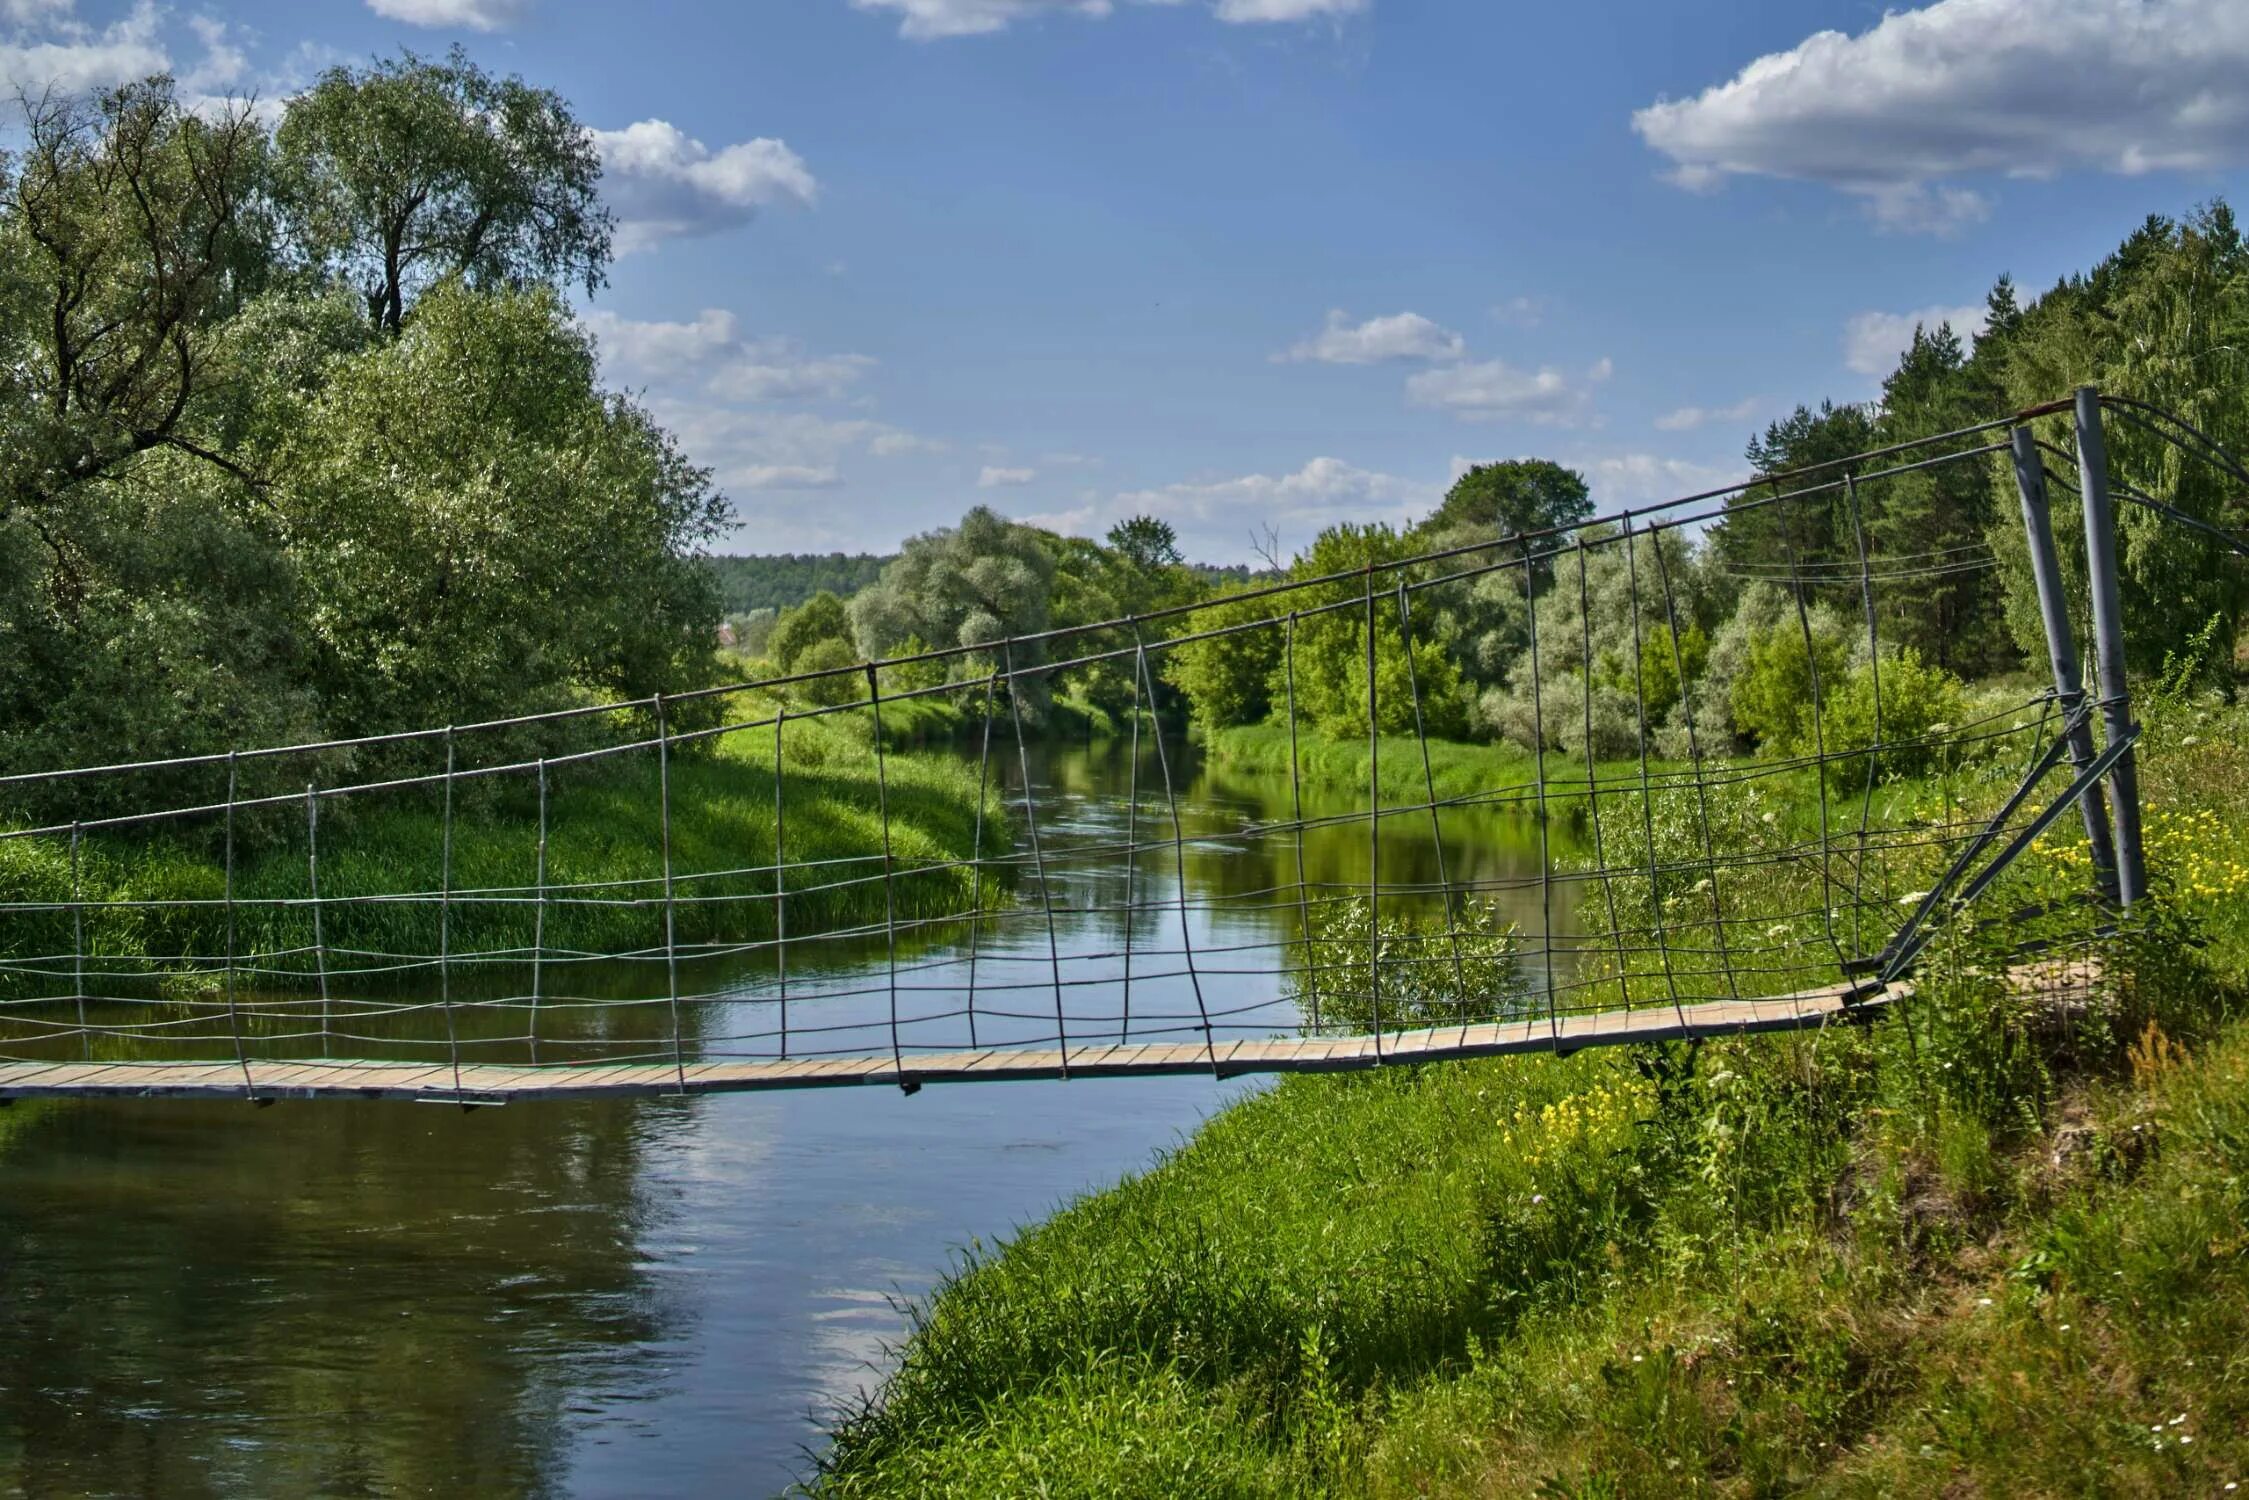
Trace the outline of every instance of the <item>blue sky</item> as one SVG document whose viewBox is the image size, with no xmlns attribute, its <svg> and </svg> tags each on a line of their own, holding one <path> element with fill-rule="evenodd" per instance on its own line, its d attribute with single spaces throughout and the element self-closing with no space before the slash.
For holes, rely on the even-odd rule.
<svg viewBox="0 0 2249 1500">
<path fill-rule="evenodd" d="M 1555 6 L 1500 0 L 640 0 L 384 0 L 155 6 L 80 0 L 0 0 L 0 74 L 81 84 L 167 66 L 194 92 L 283 98 L 326 63 L 461 44 L 482 64 L 560 89 L 599 136 L 626 252 L 588 311 L 611 381 L 638 390 L 730 494 L 742 523 L 720 550 L 887 549 L 978 504 L 1092 535 L 1138 510 L 1172 519 L 1197 557 L 1240 561 L 1266 526 L 1290 549 L 1335 519 L 1398 519 L 1428 509 L 1465 462 L 1538 453 L 1583 467 L 1606 510 L 1736 477 L 1748 433 L 1801 399 L 1866 397 L 1918 314 L 1975 306 L 2001 270 L 2034 289 L 2093 261 L 2141 219 L 2235 190 L 2249 155 L 2249 7 L 2236 0 L 1949 0 L 1901 11 L 1817 0 L 1606 0 Z"/>
</svg>

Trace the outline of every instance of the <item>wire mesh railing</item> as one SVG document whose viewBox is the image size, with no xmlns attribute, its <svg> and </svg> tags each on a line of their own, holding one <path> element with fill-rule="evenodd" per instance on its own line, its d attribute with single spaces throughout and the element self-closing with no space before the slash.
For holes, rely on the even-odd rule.
<svg viewBox="0 0 2249 1500">
<path fill-rule="evenodd" d="M 135 1068 L 228 1062 L 250 1095 L 275 1064 L 415 1062 L 445 1069 L 666 1070 L 679 1087 L 710 1065 L 887 1057 L 902 1078 L 917 1056 L 1053 1049 L 1059 1073 L 1102 1047 L 1169 1042 L 1204 1052 L 1266 1038 L 1368 1038 L 1378 1061 L 1401 1033 L 1504 1023 L 1560 1034 L 1570 1017 L 1691 1014 L 1838 985 L 1855 994 L 1904 977 L 1933 929 L 2002 882 L 2019 852 L 2074 807 L 2102 858 L 2095 889 L 2045 901 L 2088 936 L 2105 924 L 2137 847 L 2119 847 L 2098 789 L 2128 790 L 2132 731 L 2094 588 L 2099 683 L 2077 683 L 2071 602 L 2054 593 L 2054 684 L 1980 691 L 1937 720 L 1904 698 L 1917 664 L 1891 637 L 1925 586 L 1998 565 L 1983 539 L 1884 550 L 1865 523 L 1885 489 L 1947 475 L 2020 483 L 2034 550 L 2045 502 L 2030 474 L 2091 493 L 2080 400 L 1608 517 L 1387 558 L 1125 618 L 620 704 L 378 736 L 0 776 L 1 1063 Z M 1127 701 L 1091 792 L 1060 785 L 1036 713 L 1047 692 L 1099 667 L 1124 678 Z M 1504 615 L 1509 650 L 1478 710 L 1489 748 L 1465 759 L 1437 747 L 1436 699 L 1469 605 Z M 1227 774 L 1199 746 L 1186 680 L 1231 671 L 1285 741 L 1285 763 Z M 1751 642 L 1794 728 L 1752 748 L 1714 680 L 1711 633 L 1753 593 L 1770 619 Z M 890 731 L 908 703 L 945 701 L 966 729 L 955 746 L 904 750 Z M 2249 483 L 2226 451 L 2164 413 L 2120 405 L 2125 418 Z M 914 779 L 933 756 L 961 767 L 945 837 L 915 821 L 936 795 Z M 1763 558 L 1734 566 L 1712 538 L 1749 523 L 1769 534 Z M 2078 453 L 2038 443 L 2031 424 L 2070 411 L 2081 425 Z M 598 870 L 563 856 L 597 825 L 614 858 Z"/>
</svg>

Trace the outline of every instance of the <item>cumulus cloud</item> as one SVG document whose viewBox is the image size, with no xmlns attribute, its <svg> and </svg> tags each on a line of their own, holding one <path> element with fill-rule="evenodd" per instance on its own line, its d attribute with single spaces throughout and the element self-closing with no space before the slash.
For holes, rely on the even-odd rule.
<svg viewBox="0 0 2249 1500">
<path fill-rule="evenodd" d="M 1693 430 L 1713 421 L 1744 421 L 1752 416 L 1760 404 L 1758 398 L 1753 396 L 1729 406 L 1717 408 L 1707 408 L 1696 406 L 1683 406 L 1656 418 L 1653 424 L 1659 431 L 1684 431 Z"/>
<path fill-rule="evenodd" d="M 857 354 L 813 355 L 790 337 L 745 337 L 733 312 L 709 307 L 687 322 L 632 320 L 602 309 L 589 312 L 584 319 L 600 350 L 605 371 L 619 378 L 638 378 L 677 385 L 698 384 L 711 395 L 729 401 L 757 401 L 840 396 L 876 365 L 873 359 Z"/>
<path fill-rule="evenodd" d="M 987 489 L 1024 486 L 1032 482 L 1038 477 L 1036 470 L 1026 467 L 1010 467 L 987 465 L 981 469 L 977 483 L 979 488 Z"/>
<path fill-rule="evenodd" d="M 1844 362 L 1854 372 L 1879 378 L 1887 376 L 1895 367 L 1900 356 L 1911 347 L 1916 327 L 1932 331 L 1946 324 L 1967 343 L 1980 336 L 1987 323 L 1987 308 L 1981 304 L 1954 306 L 1932 306 L 1905 313 L 1873 311 L 1859 313 L 1850 319 L 1843 334 Z"/>
<path fill-rule="evenodd" d="M 731 488 L 757 491 L 823 489 L 840 487 L 842 480 L 836 468 L 794 465 L 752 465 L 732 470 L 728 482 Z"/>
<path fill-rule="evenodd" d="M 1343 310 L 1331 310 L 1321 331 L 1273 357 L 1278 362 L 1316 362 L 1334 364 L 1362 364 L 1403 361 L 1451 362 L 1466 357 L 1466 344 L 1462 336 L 1411 310 L 1354 324 Z"/>
<path fill-rule="evenodd" d="M 615 131 L 591 131 L 603 163 L 602 189 L 618 219 L 617 248 L 621 254 L 644 250 L 671 238 L 706 235 L 747 223 L 761 209 L 776 205 L 810 206 L 817 199 L 818 183 L 804 160 L 781 140 L 761 137 L 713 150 L 666 121 L 651 118 Z"/>
<path fill-rule="evenodd" d="M 7 17 L 23 26 L 50 23 L 49 35 L 37 36 L 28 31 L 0 45 L 0 87 L 34 97 L 51 90 L 61 93 L 82 93 L 173 70 L 171 57 L 159 38 L 160 13 L 150 0 L 142 0 L 120 19 L 98 29 L 69 22 L 69 7 L 10 0 Z"/>
<path fill-rule="evenodd" d="M 918 41 L 1000 32 L 1015 22 L 1067 15 L 1095 19 L 1110 17 L 1116 7 L 1115 0 L 850 0 L 854 9 L 900 16 L 900 35 Z M 1222 22 L 1238 24 L 1303 22 L 1323 18 L 1340 18 L 1367 10 L 1372 0 L 1216 0 L 1211 12 Z M 1137 0 L 1145 4 L 1172 5 L 1181 0 Z"/>
<path fill-rule="evenodd" d="M 486 32 L 502 30 L 521 18 L 528 8 L 527 0 L 366 0 L 369 9 L 383 17 L 419 27 L 464 29 Z"/>
<path fill-rule="evenodd" d="M 1819 182 L 1860 197 L 1876 221 L 1892 228 L 1941 232 L 1984 217 L 1989 205 L 1981 194 L 1945 182 L 1977 174 L 2041 177 L 2076 169 L 2135 175 L 2163 169 L 2209 170 L 2249 161 L 2249 8 L 2234 0 L 1938 0 L 1919 9 L 1893 11 L 1858 36 L 1821 30 L 1789 50 L 1757 58 L 1731 79 L 1689 98 L 1659 101 L 1634 113 L 1634 129 L 1673 163 L 1672 180 L 1691 188 L 1711 188 L 1731 176 L 1756 175 Z"/>
<path fill-rule="evenodd" d="M 1590 415 L 1591 386 L 1609 378 L 1614 368 L 1606 357 L 1595 364 L 1582 382 L 1550 367 L 1526 372 L 1499 360 L 1450 366 L 1419 372 L 1406 383 L 1407 398 L 1415 404 L 1450 411 L 1466 420 L 1519 420 L 1543 425 L 1574 426 Z"/>
</svg>

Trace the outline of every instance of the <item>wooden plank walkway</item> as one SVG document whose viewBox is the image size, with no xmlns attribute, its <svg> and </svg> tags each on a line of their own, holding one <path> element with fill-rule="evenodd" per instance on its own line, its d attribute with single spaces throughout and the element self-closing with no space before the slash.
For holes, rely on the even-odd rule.
<svg viewBox="0 0 2249 1500">
<path fill-rule="evenodd" d="M 1064 1054 L 1056 1049 L 962 1051 L 891 1056 L 782 1060 L 613 1063 L 598 1061 L 572 1065 L 474 1064 L 455 1070 L 444 1064 L 308 1059 L 193 1062 L 0 1062 L 0 1098 L 381 1099 L 480 1105 L 532 1099 L 727 1093 L 870 1084 L 916 1089 L 928 1083 L 1172 1075 L 1351 1071 L 1376 1066 L 1811 1028 L 1868 1013 L 1910 994 L 1910 983 L 1838 985 L 1782 996 L 1413 1031 L 1374 1038 L 1290 1038 L 1228 1042 L 1091 1044 Z"/>
</svg>

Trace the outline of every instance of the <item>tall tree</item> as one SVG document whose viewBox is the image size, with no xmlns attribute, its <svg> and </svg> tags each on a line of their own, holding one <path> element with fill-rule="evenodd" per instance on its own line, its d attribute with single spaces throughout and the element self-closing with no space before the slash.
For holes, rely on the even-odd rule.
<svg viewBox="0 0 2249 1500">
<path fill-rule="evenodd" d="M 47 96 L 24 105 L 23 144 L 12 163 L 0 157 L 0 475 L 0 514 L 25 519 L 54 547 L 58 584 L 67 595 L 78 564 L 51 509 L 76 487 L 108 475 L 134 456 L 163 446 L 204 452 L 202 419 L 210 400 L 215 330 L 264 281 L 272 250 L 259 210 L 266 169 L 265 140 L 254 119 L 239 110 L 204 116 L 182 109 L 170 80 L 159 78 L 106 91 L 90 101 Z"/>
<path fill-rule="evenodd" d="M 277 135 L 284 197 L 302 246 L 319 265 L 357 287 L 373 320 L 394 334 L 403 323 L 409 297 L 435 279 L 457 274 L 477 286 L 580 285 L 590 294 L 605 284 L 614 221 L 598 198 L 599 157 L 591 138 L 559 95 L 513 77 L 494 78 L 457 48 L 441 63 L 406 54 L 361 68 L 335 67 L 289 104 Z"/>
<path fill-rule="evenodd" d="M 1575 525 L 1591 518 L 1593 509 L 1587 484 L 1581 473 L 1544 459 L 1518 459 L 1472 466 L 1456 480 L 1439 506 L 1416 530 L 1417 539 L 1429 546 L 1463 545 Z M 1551 542 L 1512 544 L 1505 555 L 1516 557 L 1549 549 Z M 1534 581 L 1541 586 L 1552 570 L 1536 564 Z"/>
</svg>

